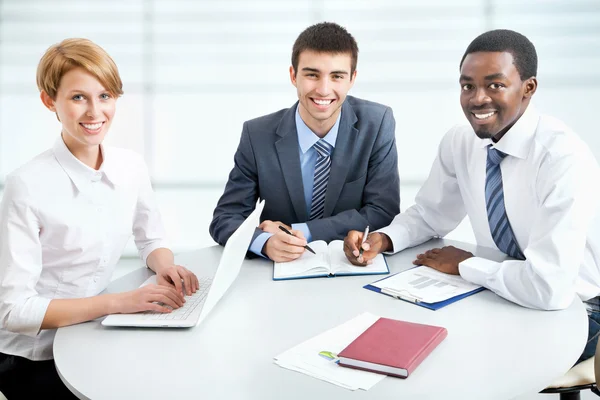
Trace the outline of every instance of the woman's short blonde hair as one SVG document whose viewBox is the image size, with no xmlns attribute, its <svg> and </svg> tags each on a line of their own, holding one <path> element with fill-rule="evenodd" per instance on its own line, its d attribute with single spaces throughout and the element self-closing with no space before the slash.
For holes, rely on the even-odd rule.
<svg viewBox="0 0 600 400">
<path fill-rule="evenodd" d="M 56 99 L 57 92 L 62 78 L 66 73 L 75 68 L 82 68 L 97 78 L 98 80 L 111 95 L 117 97 L 123 94 L 122 83 L 116 64 L 104 49 L 87 39 L 77 38 L 70 38 L 50 47 L 40 60 L 37 70 L 37 84 L 40 91 L 45 91 L 52 99 Z"/>
</svg>

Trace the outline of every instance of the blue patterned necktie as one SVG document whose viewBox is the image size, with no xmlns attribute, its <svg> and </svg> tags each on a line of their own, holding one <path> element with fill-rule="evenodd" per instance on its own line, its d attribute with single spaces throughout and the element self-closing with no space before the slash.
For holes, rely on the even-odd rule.
<svg viewBox="0 0 600 400">
<path fill-rule="evenodd" d="M 317 161 L 315 167 L 312 199 L 309 221 L 323 217 L 325 197 L 329 176 L 331 164 L 331 159 L 330 155 L 333 149 L 331 145 L 321 138 L 320 140 L 313 145 L 318 154 Z"/>
<path fill-rule="evenodd" d="M 500 167 L 500 162 L 508 155 L 488 145 L 486 173 L 485 195 L 487 214 L 492 238 L 499 249 L 508 255 L 516 259 L 525 260 L 525 257 L 520 249 L 515 237 L 506 213 L 505 206 L 502 179 L 502 175 Z"/>
</svg>

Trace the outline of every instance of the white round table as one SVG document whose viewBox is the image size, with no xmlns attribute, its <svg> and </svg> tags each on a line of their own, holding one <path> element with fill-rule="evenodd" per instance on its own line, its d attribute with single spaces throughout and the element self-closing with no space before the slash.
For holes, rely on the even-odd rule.
<svg viewBox="0 0 600 400">
<path fill-rule="evenodd" d="M 272 263 L 263 259 L 244 260 L 240 275 L 201 326 L 189 329 L 105 328 L 98 320 L 59 329 L 54 342 L 55 365 L 63 381 L 81 399 L 162 399 L 181 398 L 216 399 L 331 399 L 344 398 L 377 399 L 508 399 L 521 394 L 539 391 L 570 368 L 582 352 L 587 336 L 587 316 L 582 302 L 576 298 L 568 309 L 550 312 L 527 309 L 509 302 L 486 290 L 436 311 L 430 310 L 364 289 L 364 285 L 382 277 L 378 276 L 344 277 L 279 281 L 272 281 Z M 387 378 L 368 391 L 353 392 L 302 374 L 283 369 L 273 363 L 273 357 L 294 346 L 365 311 L 386 317 L 447 327 L 449 336 L 407 379 Z M 437 239 L 387 258 L 392 274 L 409 268 L 415 255 L 429 248 L 452 244 L 489 259 L 502 260 L 504 256 L 497 251 L 459 242 Z M 216 267 L 223 248 L 216 246 L 176 256 L 177 262 L 197 271 Z M 152 273 L 147 268 L 141 268 L 113 282 L 107 291 L 116 292 L 135 288 Z"/>
</svg>

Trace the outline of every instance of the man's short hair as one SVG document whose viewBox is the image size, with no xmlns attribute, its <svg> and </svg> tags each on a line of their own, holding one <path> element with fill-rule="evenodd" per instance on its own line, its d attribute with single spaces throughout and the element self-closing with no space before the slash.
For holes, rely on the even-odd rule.
<svg viewBox="0 0 600 400">
<path fill-rule="evenodd" d="M 475 38 L 470 44 L 466 50 L 461 60 L 459 68 L 461 68 L 465 59 L 468 54 L 478 52 L 508 52 L 512 54 L 515 66 L 519 74 L 522 81 L 537 76 L 537 65 L 538 63 L 536 50 L 532 42 L 523 35 L 517 32 L 510 30 L 499 29 L 486 32 Z"/>
<path fill-rule="evenodd" d="M 71 38 L 63 41 L 50 47 L 45 53 L 38 64 L 36 81 L 40 91 L 45 91 L 52 99 L 56 99 L 56 95 L 62 78 L 66 73 L 75 68 L 82 68 L 95 77 L 111 95 L 117 97 L 123 94 L 122 83 L 116 64 L 104 49 L 87 39 Z"/>
<path fill-rule="evenodd" d="M 358 54 L 358 47 L 355 39 L 345 28 L 335 23 L 327 22 L 323 22 L 311 26 L 304 30 L 298 37 L 293 45 L 292 58 L 292 63 L 295 73 L 297 73 L 300 54 L 307 50 L 321 53 L 344 54 L 351 54 L 351 77 L 356 69 Z"/>
</svg>

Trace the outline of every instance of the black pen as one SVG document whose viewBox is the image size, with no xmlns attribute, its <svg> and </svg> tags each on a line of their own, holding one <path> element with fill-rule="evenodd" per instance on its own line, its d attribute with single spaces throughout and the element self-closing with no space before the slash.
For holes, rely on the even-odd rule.
<svg viewBox="0 0 600 400">
<path fill-rule="evenodd" d="M 283 226 L 281 226 L 280 224 L 279 229 L 290 235 L 294 236 L 290 231 Z M 316 253 L 307 245 L 305 245 L 304 248 L 312 253 L 316 255 Z"/>
</svg>

